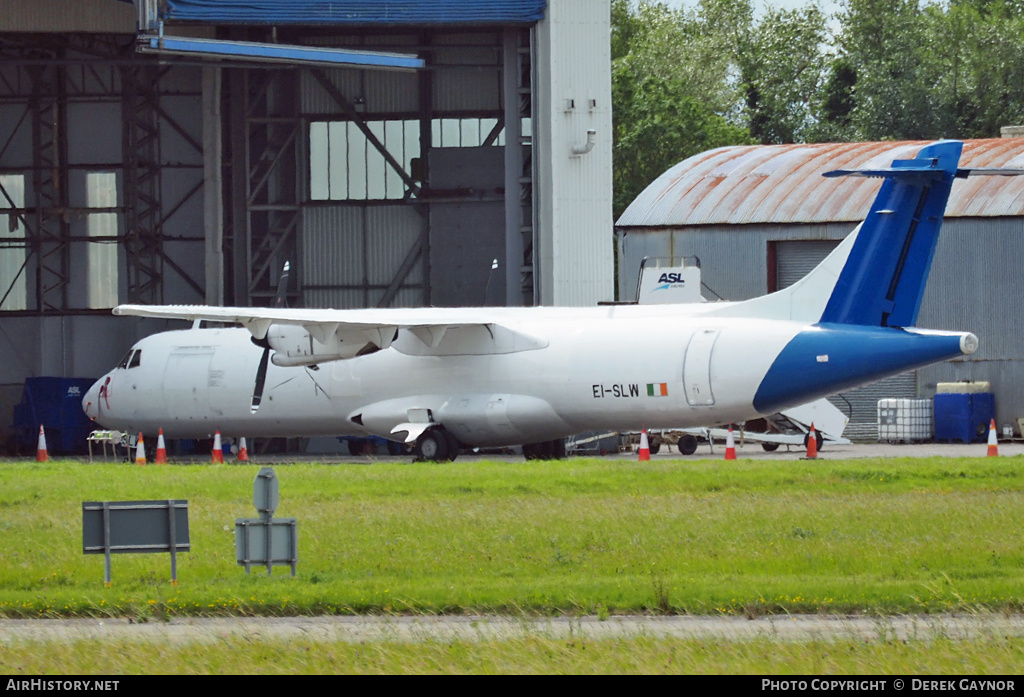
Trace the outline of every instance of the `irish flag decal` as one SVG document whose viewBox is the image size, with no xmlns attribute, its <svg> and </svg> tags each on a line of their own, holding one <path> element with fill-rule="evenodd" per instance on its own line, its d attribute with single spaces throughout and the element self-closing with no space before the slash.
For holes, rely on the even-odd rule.
<svg viewBox="0 0 1024 697">
<path fill-rule="evenodd" d="M 647 395 L 650 397 L 660 397 L 668 395 L 667 387 L 667 383 L 647 383 Z"/>
</svg>

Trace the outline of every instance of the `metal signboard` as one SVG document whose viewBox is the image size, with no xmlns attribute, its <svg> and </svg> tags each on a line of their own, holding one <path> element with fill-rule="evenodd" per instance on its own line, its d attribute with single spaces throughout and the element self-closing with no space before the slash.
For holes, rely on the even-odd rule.
<svg viewBox="0 0 1024 697">
<path fill-rule="evenodd" d="M 150 501 L 96 502 L 83 502 L 83 554 L 105 554 L 105 583 L 109 585 L 111 581 L 110 566 L 110 555 L 121 553 L 157 553 L 166 552 L 171 554 L 172 582 L 176 583 L 176 552 L 190 550 L 188 522 L 188 502 L 184 500 L 155 500 Z"/>
</svg>

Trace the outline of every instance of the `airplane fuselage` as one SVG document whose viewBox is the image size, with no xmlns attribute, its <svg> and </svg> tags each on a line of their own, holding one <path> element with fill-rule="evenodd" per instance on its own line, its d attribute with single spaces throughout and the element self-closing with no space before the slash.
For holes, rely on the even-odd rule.
<svg viewBox="0 0 1024 697">
<path fill-rule="evenodd" d="M 856 336 L 831 334 L 829 329 L 792 321 L 728 318 L 679 313 L 684 306 L 589 308 L 528 308 L 496 310 L 501 327 L 455 326 L 431 349 L 409 331 L 400 329 L 390 348 L 364 356 L 326 362 L 313 368 L 269 366 L 262 406 L 251 414 L 252 383 L 262 352 L 245 329 L 193 329 L 162 333 L 142 340 L 132 350 L 142 352 L 100 380 L 84 399 L 87 414 L 104 426 L 131 432 L 155 433 L 160 427 L 168 437 L 205 437 L 217 430 L 235 436 L 377 435 L 402 440 L 394 425 L 421 418 L 441 424 L 466 446 L 509 445 L 553 439 L 592 429 L 676 428 L 741 421 L 829 394 L 876 371 L 879 378 L 926 362 L 915 354 L 927 344 L 927 362 L 962 353 L 961 334 L 923 337 L 894 329 L 863 329 Z M 893 354 L 888 362 L 876 358 L 853 373 L 842 354 L 863 351 L 860 341 L 875 342 L 873 351 Z M 790 362 L 809 370 L 807 381 L 774 378 L 773 364 L 789 355 Z M 513 332 L 509 338 L 494 334 L 505 327 Z M 539 337 L 534 344 L 523 346 L 524 337 Z"/>
</svg>

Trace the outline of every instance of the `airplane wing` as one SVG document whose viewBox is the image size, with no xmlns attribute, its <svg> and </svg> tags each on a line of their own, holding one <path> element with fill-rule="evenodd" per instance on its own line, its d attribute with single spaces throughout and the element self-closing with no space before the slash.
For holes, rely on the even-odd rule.
<svg viewBox="0 0 1024 697">
<path fill-rule="evenodd" d="M 190 321 L 201 320 L 240 324 L 246 328 L 258 342 L 265 342 L 277 351 L 273 362 L 279 365 L 306 365 L 317 362 L 348 358 L 393 346 L 402 353 L 430 355 L 505 353 L 543 348 L 549 344 L 545 339 L 514 330 L 488 320 L 482 308 L 329 309 L 255 308 L 175 305 L 165 306 L 121 305 L 113 309 L 114 314 Z M 399 341 L 400 330 L 406 330 L 416 341 Z M 289 327 L 300 328 L 298 334 Z M 313 345 L 312 338 L 321 346 Z"/>
</svg>

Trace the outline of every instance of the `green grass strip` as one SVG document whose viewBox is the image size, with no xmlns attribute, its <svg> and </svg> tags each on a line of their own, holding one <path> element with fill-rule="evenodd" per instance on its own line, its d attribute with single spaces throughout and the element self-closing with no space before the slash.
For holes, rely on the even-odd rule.
<svg viewBox="0 0 1024 697">
<path fill-rule="evenodd" d="M 712 613 L 757 615 L 767 613 L 882 613 L 1021 610 L 1024 584 L 1024 462 L 1017 458 L 934 458 L 802 462 L 580 459 L 557 462 L 508 463 L 465 459 L 452 464 L 290 465 L 275 467 L 281 485 L 278 516 L 298 518 L 300 569 L 294 580 L 284 568 L 247 575 L 235 564 L 234 519 L 254 516 L 251 486 L 259 465 L 137 466 L 59 461 L 44 463 L 0 460 L 0 617 L 289 615 L 365 613 Z M 82 555 L 82 500 L 188 499 L 193 551 L 178 557 L 178 586 L 171 586 L 168 555 L 114 555 L 113 586 L 104 588 L 102 555 Z"/>
</svg>

